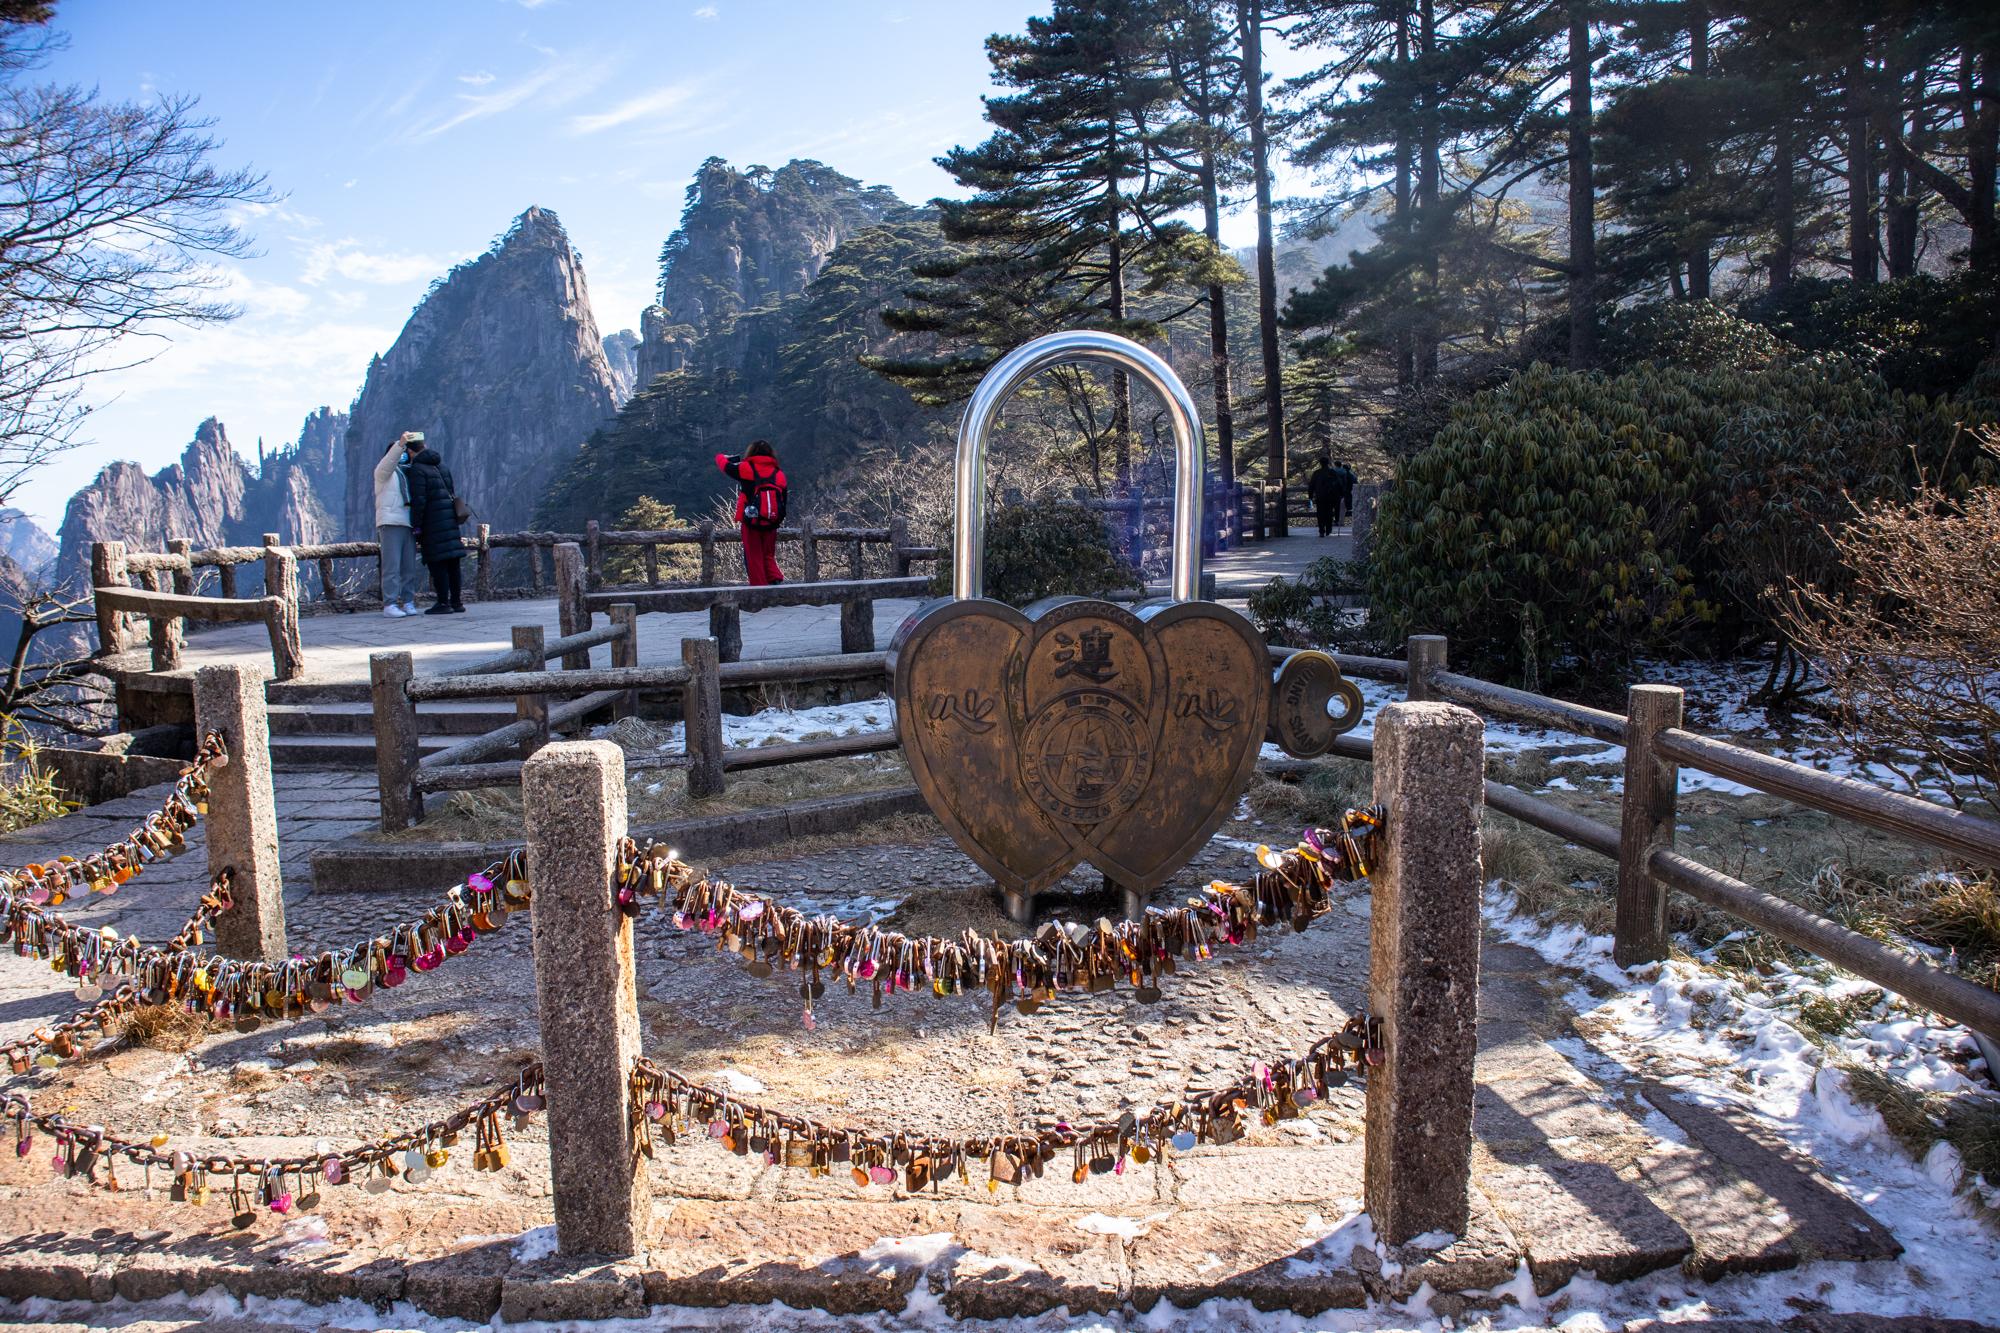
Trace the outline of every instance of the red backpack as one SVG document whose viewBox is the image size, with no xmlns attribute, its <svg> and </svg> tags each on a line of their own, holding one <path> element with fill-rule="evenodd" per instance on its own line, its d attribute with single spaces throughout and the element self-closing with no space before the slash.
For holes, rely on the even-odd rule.
<svg viewBox="0 0 2000 1333">
<path fill-rule="evenodd" d="M 745 525 L 759 530 L 772 530 L 780 527 L 786 515 L 787 505 L 787 487 L 778 480 L 775 472 L 771 477 L 759 477 L 748 485 L 742 521 Z"/>
</svg>

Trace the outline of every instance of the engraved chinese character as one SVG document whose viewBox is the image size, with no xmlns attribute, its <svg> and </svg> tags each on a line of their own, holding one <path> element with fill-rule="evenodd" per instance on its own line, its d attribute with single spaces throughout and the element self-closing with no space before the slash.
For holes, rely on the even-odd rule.
<svg viewBox="0 0 2000 1333">
<path fill-rule="evenodd" d="M 1053 655 L 1059 665 L 1053 674 L 1058 679 L 1072 675 L 1080 676 L 1094 684 L 1102 685 L 1115 678 L 1120 672 L 1111 662 L 1110 653 L 1112 636 L 1109 630 L 1100 629 L 1085 629 L 1074 641 L 1068 634 L 1058 633 L 1055 638 L 1062 647 Z"/>
</svg>

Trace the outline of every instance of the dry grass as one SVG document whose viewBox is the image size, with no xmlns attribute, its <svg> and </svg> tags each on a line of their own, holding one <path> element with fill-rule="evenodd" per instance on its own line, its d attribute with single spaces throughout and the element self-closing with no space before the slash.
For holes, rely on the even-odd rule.
<svg viewBox="0 0 2000 1333">
<path fill-rule="evenodd" d="M 1296 781 L 1282 780 L 1261 773 L 1254 777 L 1244 797 L 1255 820 L 1285 828 L 1335 825 L 1347 809 L 1365 806 L 1372 802 L 1372 766 L 1360 761 L 1334 758 L 1320 761 L 1311 772 Z"/>
<path fill-rule="evenodd" d="M 141 1007 L 131 1011 L 125 1017 L 117 1032 L 120 1038 L 157 1050 L 174 1053 L 184 1052 L 195 1047 L 208 1035 L 209 1025 L 201 1018 L 176 1005 L 164 1004 Z"/>
<path fill-rule="evenodd" d="M 1948 1142 L 1957 1150 L 1968 1180 L 1978 1174 L 1991 1186 L 2000 1186 L 2000 1098 L 1976 1095 L 1946 1095 L 1916 1090 L 1878 1071 L 1854 1065 L 1844 1065 L 1849 1084 L 1858 1097 L 1878 1110 L 1890 1132 L 1921 1162 L 1937 1142 Z"/>
</svg>

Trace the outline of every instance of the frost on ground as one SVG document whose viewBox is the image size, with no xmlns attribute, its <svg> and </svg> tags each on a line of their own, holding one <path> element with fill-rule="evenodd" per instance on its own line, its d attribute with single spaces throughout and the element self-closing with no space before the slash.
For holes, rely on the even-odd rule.
<svg viewBox="0 0 2000 1333">
<path fill-rule="evenodd" d="M 799 709 L 769 708 L 744 716 L 724 714 L 722 719 L 723 743 L 733 749 L 798 742 L 808 737 L 846 736 L 894 729 L 894 708 L 886 695 L 867 700 Z M 652 729 L 660 738 L 658 751 L 675 755 L 684 751 L 684 725 L 679 722 L 655 724 Z M 593 729 L 592 737 L 616 739 L 609 726 Z"/>
</svg>

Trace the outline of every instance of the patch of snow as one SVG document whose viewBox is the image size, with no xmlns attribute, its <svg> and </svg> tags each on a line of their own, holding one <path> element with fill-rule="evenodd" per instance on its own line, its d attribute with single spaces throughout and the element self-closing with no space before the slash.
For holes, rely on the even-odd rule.
<svg viewBox="0 0 2000 1333">
<path fill-rule="evenodd" d="M 890 1268 L 907 1267 L 926 1269 L 940 1258 L 952 1242 L 953 1233 L 946 1232 L 914 1236 L 880 1238 L 859 1252 L 860 1259 L 873 1265 L 886 1265 Z"/>
<path fill-rule="evenodd" d="M 531 1263 L 555 1255 L 557 1247 L 556 1229 L 552 1224 L 533 1228 L 521 1233 L 513 1247 L 513 1258 L 521 1263 Z"/>
<path fill-rule="evenodd" d="M 1168 1218 L 1170 1214 L 1166 1212 L 1152 1213 L 1143 1218 L 1132 1218 L 1093 1212 L 1075 1220 L 1073 1224 L 1077 1229 L 1094 1234 L 1116 1236 L 1126 1240 L 1133 1240 L 1148 1233 L 1153 1225 Z"/>
<path fill-rule="evenodd" d="M 1457 1242 L 1459 1238 L 1455 1233 L 1439 1230 L 1423 1233 L 1413 1238 L 1407 1243 L 1409 1247 L 1431 1251 L 1442 1250 Z"/>
</svg>

